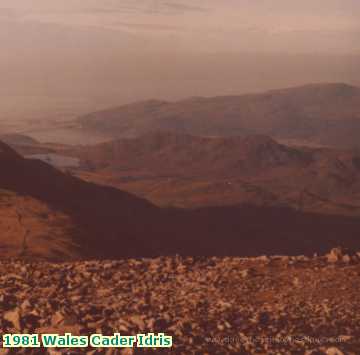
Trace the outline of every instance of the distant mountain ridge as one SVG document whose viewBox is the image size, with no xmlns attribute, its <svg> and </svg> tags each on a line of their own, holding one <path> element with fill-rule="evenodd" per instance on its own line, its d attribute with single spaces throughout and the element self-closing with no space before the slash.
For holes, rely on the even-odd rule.
<svg viewBox="0 0 360 355">
<path fill-rule="evenodd" d="M 175 102 L 168 102 L 157 100 L 152 100 L 130 104 L 82 116 L 78 120 L 84 129 L 92 130 L 107 134 L 112 138 L 135 137 L 159 130 L 206 136 L 224 136 L 258 134 L 268 135 L 278 139 L 293 139 L 301 141 L 305 140 L 318 144 L 342 147 L 360 147 L 360 88 L 340 83 L 333 84 L 312 84 L 299 87 L 270 91 L 260 94 L 250 94 L 238 96 L 230 96 L 206 98 L 193 98 Z"/>
<path fill-rule="evenodd" d="M 253 173 L 262 169 L 269 169 L 288 165 L 301 167 L 307 165 L 311 159 L 311 155 L 301 150 L 280 144 L 268 136 L 262 135 L 254 135 L 243 137 L 205 137 L 169 132 L 157 132 L 131 139 L 121 139 L 92 146 L 80 147 L 74 151 L 84 162 L 88 162 L 97 169 L 105 169 L 110 171 L 138 169 L 150 171 L 170 176 L 195 175 L 199 174 L 212 176 L 243 175 L 247 173 Z"/>
<path fill-rule="evenodd" d="M 87 146 L 70 149 L 67 154 L 80 158 L 80 166 L 77 172 L 80 176 L 88 180 L 120 188 L 148 199 L 161 206 L 193 207 L 244 204 L 290 206 L 312 211 L 360 215 L 360 154 L 350 150 L 286 146 L 265 135 L 217 137 L 207 137 L 167 132 L 157 132 L 130 139 L 120 139 L 92 146 Z"/>
</svg>

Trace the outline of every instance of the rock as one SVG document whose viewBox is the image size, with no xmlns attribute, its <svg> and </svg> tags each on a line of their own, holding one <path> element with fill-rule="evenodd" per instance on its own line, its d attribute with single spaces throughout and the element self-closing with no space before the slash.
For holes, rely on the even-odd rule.
<svg viewBox="0 0 360 355">
<path fill-rule="evenodd" d="M 15 329 L 19 330 L 21 329 L 20 322 L 20 313 L 19 308 L 16 308 L 16 309 L 9 311 L 5 312 L 3 318 L 11 323 Z"/>
<path fill-rule="evenodd" d="M 60 312 L 56 312 L 51 318 L 51 325 L 55 326 L 59 324 L 64 322 L 64 315 Z"/>
<path fill-rule="evenodd" d="M 129 319 L 131 323 L 135 324 L 141 332 L 142 331 L 145 329 L 145 323 L 143 319 L 140 315 L 134 315 Z"/>
<path fill-rule="evenodd" d="M 354 263 L 358 263 L 359 261 L 359 257 L 357 255 L 353 255 L 351 258 L 352 262 Z"/>
<path fill-rule="evenodd" d="M 304 262 L 309 261 L 309 258 L 304 255 L 300 255 L 296 257 L 296 261 L 300 262 Z"/>
<path fill-rule="evenodd" d="M 31 308 L 31 304 L 27 299 L 23 301 L 20 307 L 22 312 L 24 312 L 29 309 Z"/>
<path fill-rule="evenodd" d="M 64 324 L 67 325 L 76 325 L 78 322 L 78 320 L 75 314 L 66 314 L 64 317 Z"/>
<path fill-rule="evenodd" d="M 329 263 L 334 263 L 338 262 L 342 259 L 343 255 L 342 249 L 340 248 L 333 248 L 329 253 L 325 255 L 326 258 Z"/>
<path fill-rule="evenodd" d="M 218 305 L 219 309 L 224 310 L 228 309 L 232 307 L 232 304 L 228 302 L 222 301 L 224 300 L 220 300 L 217 303 L 217 307 Z"/>
<path fill-rule="evenodd" d="M 58 327 L 50 326 L 41 327 L 36 329 L 36 333 L 41 334 L 58 334 L 71 333 L 74 335 L 79 335 L 80 333 L 81 328 L 79 325 L 75 325 L 71 326 L 62 325 Z"/>
<path fill-rule="evenodd" d="M 342 258 L 342 262 L 346 263 L 350 263 L 351 261 L 351 257 L 348 255 L 344 255 Z"/>
<path fill-rule="evenodd" d="M 49 354 L 50 355 L 62 355 L 61 351 L 58 351 L 50 348 L 48 349 L 47 350 Z"/>
<path fill-rule="evenodd" d="M 327 354 L 325 355 L 344 355 L 344 353 L 337 348 L 335 347 L 330 347 L 332 348 L 328 348 L 325 353 Z"/>
<path fill-rule="evenodd" d="M 352 260 L 356 254 L 343 250 L 331 253 L 338 261 L 328 264 L 325 257 L 312 258 L 306 261 L 305 257 L 291 257 L 292 267 L 281 256 L 269 257 L 269 264 L 255 258 L 226 257 L 206 258 L 161 257 L 150 259 L 125 259 L 120 262 L 104 261 L 72 262 L 55 264 L 43 262 L 30 263 L 7 260 L 0 260 L 0 325 L 3 331 L 28 333 L 36 326 L 34 333 L 71 333 L 75 335 L 88 335 L 93 333 L 133 335 L 139 332 L 163 332 L 174 337 L 174 346 L 170 353 L 183 354 L 297 354 L 317 355 L 324 354 L 343 354 L 356 355 L 360 345 L 356 324 L 360 323 L 360 313 L 355 311 L 360 308 L 360 295 L 356 288 L 360 270 L 360 266 Z M 139 353 L 138 349 L 109 349 L 59 350 L 63 354 L 85 353 L 93 355 L 118 354 L 131 355 Z M 315 339 L 333 335 L 336 329 L 338 342 L 318 343 L 301 340 L 301 334 L 308 334 Z M 21 282 L 13 274 L 26 264 L 26 274 Z M 345 268 L 343 258 L 346 254 L 352 258 L 351 265 Z M 35 270 L 42 274 L 42 280 L 32 279 Z M 300 336 L 297 343 L 287 335 L 296 334 Z M 110 283 L 104 275 L 109 272 L 114 275 Z M 49 349 L 56 355 L 58 350 Z M 160 353 L 169 353 L 167 348 Z M 97 297 L 99 290 L 103 297 Z M 81 291 L 86 286 L 86 292 Z"/>
<path fill-rule="evenodd" d="M 240 276 L 244 278 L 248 277 L 249 275 L 249 271 L 250 270 L 247 269 L 239 271 Z"/>
<path fill-rule="evenodd" d="M 165 332 L 165 330 L 170 326 L 169 321 L 164 318 L 158 318 L 160 319 L 156 319 L 154 323 L 154 327 L 155 329 L 160 331 L 161 332 Z"/>
<path fill-rule="evenodd" d="M 292 282 L 295 287 L 299 287 L 300 285 L 300 281 L 298 277 L 294 277 L 293 282 Z"/>
<path fill-rule="evenodd" d="M 0 298 L 0 305 L 2 310 L 8 310 L 12 309 L 16 307 L 18 301 L 16 296 L 15 295 L 4 293 L 6 294 L 1 295 Z"/>
<path fill-rule="evenodd" d="M 35 329 L 39 327 L 40 327 L 40 325 L 41 317 L 35 312 L 30 312 L 32 313 L 25 314 L 21 319 L 22 324 L 28 329 L 34 330 Z"/>
<path fill-rule="evenodd" d="M 122 350 L 121 351 L 121 355 L 133 355 L 134 353 L 134 349 L 132 348 L 126 348 Z"/>
<path fill-rule="evenodd" d="M 268 313 L 266 312 L 261 312 L 258 316 L 258 323 L 262 325 L 265 325 L 269 324 L 270 320 L 270 317 Z"/>
<path fill-rule="evenodd" d="M 225 329 L 224 325 L 220 324 L 219 325 L 218 323 L 217 328 L 219 331 L 224 331 Z"/>
</svg>

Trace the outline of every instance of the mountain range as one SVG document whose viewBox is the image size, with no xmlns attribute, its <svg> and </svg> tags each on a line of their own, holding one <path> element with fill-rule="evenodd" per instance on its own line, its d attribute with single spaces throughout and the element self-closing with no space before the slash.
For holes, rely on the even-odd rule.
<svg viewBox="0 0 360 355">
<path fill-rule="evenodd" d="M 263 206 L 289 206 L 309 211 L 346 214 L 358 214 L 360 210 L 360 156 L 356 151 L 343 149 L 290 146 L 282 144 L 267 136 L 261 135 L 218 137 L 204 137 L 175 133 L 158 132 L 131 139 L 120 139 L 92 146 L 82 146 L 65 152 L 79 158 L 81 163 L 76 173 L 84 179 L 121 188 L 146 198 L 159 205 L 192 208 L 196 207 L 230 205 L 248 203 Z"/>
<path fill-rule="evenodd" d="M 206 98 L 196 97 L 176 102 L 153 100 L 138 102 L 88 114 L 79 118 L 78 121 L 85 130 L 100 132 L 114 138 L 135 137 L 159 130 L 205 136 L 231 136 L 261 134 L 268 135 L 274 138 L 305 144 L 342 147 L 359 147 L 360 117 L 360 88 L 340 83 L 330 84 L 314 84 L 286 89 L 269 91 L 261 94 L 250 94 L 238 96 L 224 96 Z"/>
<path fill-rule="evenodd" d="M 64 260 L 80 258 L 119 258 L 177 254 L 196 255 L 223 255 L 306 254 L 324 251 L 339 245 L 358 248 L 360 204 L 360 155 L 359 151 L 360 105 L 360 89 L 346 84 L 317 84 L 256 94 L 207 98 L 195 97 L 177 102 L 153 101 L 140 102 L 86 115 L 78 119 L 79 130 L 86 134 L 97 132 L 108 137 L 108 142 L 86 146 L 43 143 L 21 134 L 0 135 L 0 165 L 1 256 Z M 66 161 L 79 162 L 66 169 Z"/>
<path fill-rule="evenodd" d="M 110 258 L 181 254 L 182 255 L 232 255 L 297 254 L 321 252 L 337 245 L 359 248 L 360 219 L 344 216 L 331 216 L 300 211 L 287 207 L 238 205 L 225 207 L 206 207 L 193 210 L 186 210 L 175 208 L 159 208 L 143 199 L 115 188 L 103 186 L 81 180 L 68 173 L 64 173 L 40 160 L 25 159 L 5 144 L 0 143 L 0 164 L 1 168 L 0 181 L 0 210 L 6 218 L 2 218 L 1 248 L 0 252 L 2 256 L 65 260 L 73 258 Z"/>
</svg>

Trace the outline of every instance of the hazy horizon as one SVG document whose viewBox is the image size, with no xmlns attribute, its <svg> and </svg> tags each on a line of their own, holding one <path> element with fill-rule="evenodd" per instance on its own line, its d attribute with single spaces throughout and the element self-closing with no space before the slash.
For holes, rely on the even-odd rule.
<svg viewBox="0 0 360 355">
<path fill-rule="evenodd" d="M 273 1 L 265 0 L 260 3 L 248 0 L 228 0 L 221 2 L 213 0 L 179 0 L 175 1 L 163 0 L 127 0 L 120 2 L 112 0 L 94 1 L 67 0 L 65 3 L 45 0 L 3 0 L 0 12 L 3 21 L 16 22 L 26 24 L 50 24 L 89 31 L 93 29 L 130 34 L 140 40 L 144 46 L 149 40 L 160 48 L 191 51 L 224 52 L 240 52 L 244 51 L 261 52 L 360 54 L 360 45 L 355 39 L 360 35 L 360 25 L 358 19 L 360 12 L 360 3 L 354 0 L 319 0 L 315 2 L 308 0 L 297 3 L 281 0 Z"/>
<path fill-rule="evenodd" d="M 33 117 L 39 112 L 46 114 L 60 110 L 66 117 L 90 110 L 151 98 L 173 100 L 194 96 L 234 95 L 319 82 L 343 82 L 360 86 L 360 75 L 358 69 L 360 62 L 359 23 L 360 3 L 353 0 L 319 0 L 315 3 L 308 0 L 298 3 L 281 0 L 276 2 L 265 0 L 261 4 L 246 0 L 230 0 L 219 2 L 213 0 L 143 1 L 128 0 L 120 2 L 113 0 L 94 1 L 69 0 L 65 2 L 38 0 L 3 0 L 0 9 L 0 41 L 2 54 L 0 58 L 0 74 L 2 79 L 0 119 L 29 113 Z"/>
</svg>

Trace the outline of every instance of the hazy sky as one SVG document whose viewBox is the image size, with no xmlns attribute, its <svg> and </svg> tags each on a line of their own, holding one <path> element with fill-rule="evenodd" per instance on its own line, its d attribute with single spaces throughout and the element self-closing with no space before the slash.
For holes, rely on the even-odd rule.
<svg viewBox="0 0 360 355">
<path fill-rule="evenodd" d="M 0 11 L 0 21 L 44 22 L 65 25 L 85 29 L 95 27 L 101 29 L 129 32 L 144 39 L 155 41 L 159 46 L 163 45 L 165 50 L 173 46 L 178 49 L 210 51 L 236 51 L 295 52 L 360 53 L 360 0 L 303 0 L 299 1 L 285 0 L 132 0 L 1 0 Z"/>
<path fill-rule="evenodd" d="M 175 99 L 193 96 L 207 96 L 236 94 L 304 84 L 312 82 L 343 82 L 360 85 L 360 0 L 123 0 L 0 0 L 0 121 L 19 110 L 29 112 L 29 108 L 56 107 L 56 102 L 79 100 L 85 111 L 149 98 Z"/>
</svg>

